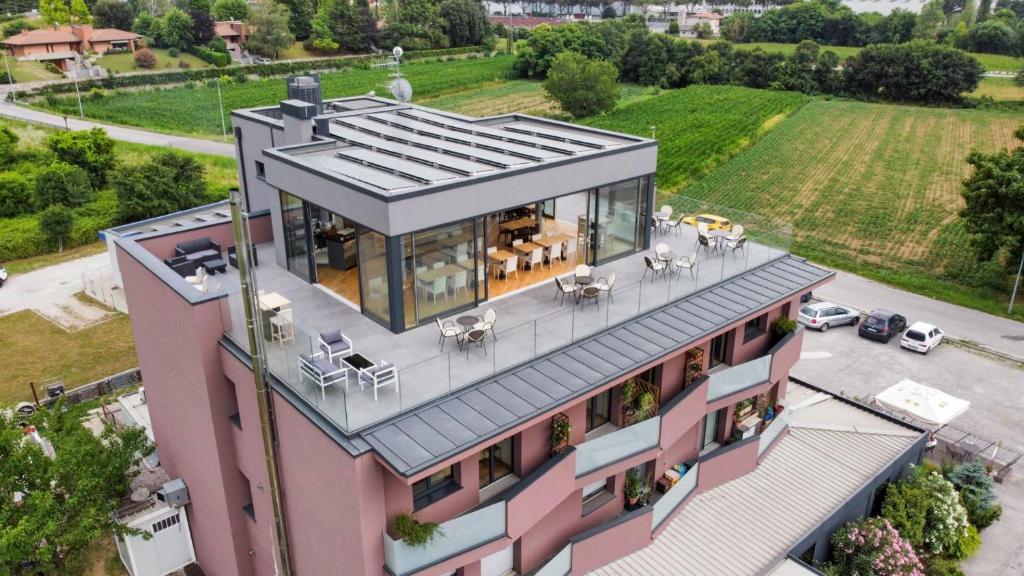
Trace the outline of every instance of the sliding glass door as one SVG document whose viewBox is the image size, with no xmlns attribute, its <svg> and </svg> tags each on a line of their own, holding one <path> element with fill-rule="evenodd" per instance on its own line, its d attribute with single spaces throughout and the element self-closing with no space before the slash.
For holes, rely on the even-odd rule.
<svg viewBox="0 0 1024 576">
<path fill-rule="evenodd" d="M 287 269 L 301 278 L 309 282 L 315 281 L 314 266 L 312 260 L 312 252 L 309 221 L 309 207 L 302 199 L 282 191 L 280 195 L 282 223 Z"/>
</svg>

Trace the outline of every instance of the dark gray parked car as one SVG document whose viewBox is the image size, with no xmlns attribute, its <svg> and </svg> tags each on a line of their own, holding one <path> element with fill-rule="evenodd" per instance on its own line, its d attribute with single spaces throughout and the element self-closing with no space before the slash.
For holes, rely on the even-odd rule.
<svg viewBox="0 0 1024 576">
<path fill-rule="evenodd" d="M 858 331 L 859 336 L 886 343 L 890 341 L 893 336 L 902 332 L 907 328 L 907 321 L 905 317 L 890 311 L 878 309 L 872 311 L 861 324 Z"/>
</svg>

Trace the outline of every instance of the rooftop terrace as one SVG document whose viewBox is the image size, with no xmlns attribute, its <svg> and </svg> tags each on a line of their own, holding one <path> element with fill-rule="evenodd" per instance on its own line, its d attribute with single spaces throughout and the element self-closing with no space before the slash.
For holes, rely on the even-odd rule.
<svg viewBox="0 0 1024 576">
<path fill-rule="evenodd" d="M 255 270 L 257 289 L 285 296 L 293 312 L 295 341 L 287 344 L 267 343 L 266 354 L 271 372 L 344 433 L 360 432 L 371 445 L 403 444 L 402 435 L 416 436 L 417 422 L 406 417 L 417 407 L 416 417 L 443 428 L 445 418 L 462 423 L 434 436 L 430 450 L 411 443 L 403 454 L 389 458 L 398 469 L 411 470 L 439 453 L 486 435 L 595 386 L 618 373 L 679 346 L 779 299 L 803 292 L 830 273 L 788 255 L 779 236 L 765 235 L 761 242 L 750 242 L 746 251 L 701 254 L 695 271 L 640 280 L 645 271 L 644 254 L 634 254 L 595 268 L 593 278 L 618 276 L 610 298 L 602 295 L 597 303 L 575 304 L 570 296 L 561 305 L 552 280 L 498 297 L 464 314 L 481 315 L 489 308 L 496 312 L 495 336 L 487 335 L 483 349 L 475 345 L 461 351 L 451 339 L 440 350 L 438 326 L 431 324 L 394 334 L 324 287 L 308 284 L 274 264 L 272 244 L 257 246 L 260 264 Z M 328 387 L 325 394 L 307 378 L 300 378 L 297 356 L 316 352 L 318 333 L 340 329 L 352 340 L 354 351 L 377 363 L 388 361 L 399 369 L 400 388 L 382 388 L 375 402 L 372 389 L 360 390 L 351 378 L 347 393 L 343 386 Z M 215 277 L 229 296 L 228 338 L 247 350 L 237 273 Z M 655 241 L 667 243 L 678 256 L 695 252 L 696 230 L 684 225 L 679 234 L 658 235 Z"/>
</svg>

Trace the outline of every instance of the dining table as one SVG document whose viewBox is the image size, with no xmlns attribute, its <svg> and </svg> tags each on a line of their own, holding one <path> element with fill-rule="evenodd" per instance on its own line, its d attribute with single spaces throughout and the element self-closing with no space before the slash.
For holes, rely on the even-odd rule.
<svg viewBox="0 0 1024 576">
<path fill-rule="evenodd" d="M 499 226 L 501 230 L 510 232 L 524 228 L 532 227 L 537 225 L 536 219 L 528 217 L 523 217 L 505 222 L 501 222 Z"/>
<path fill-rule="evenodd" d="M 427 282 L 432 282 L 437 279 L 443 277 L 449 277 L 461 272 L 471 270 L 471 268 L 460 264 L 446 264 L 446 265 L 417 272 L 417 277 L 420 281 Z"/>
<path fill-rule="evenodd" d="M 272 333 L 270 319 L 274 316 L 276 312 L 289 307 L 291 303 L 287 298 L 275 292 L 267 292 L 257 296 L 257 299 L 260 312 L 259 314 L 264 338 L 268 342 L 272 341 Z"/>
<path fill-rule="evenodd" d="M 511 258 L 515 257 L 515 254 L 507 250 L 496 250 L 498 251 L 492 252 L 487 255 L 489 260 L 492 264 L 498 264 L 502 266 L 502 274 L 504 274 L 504 263 Z"/>
</svg>

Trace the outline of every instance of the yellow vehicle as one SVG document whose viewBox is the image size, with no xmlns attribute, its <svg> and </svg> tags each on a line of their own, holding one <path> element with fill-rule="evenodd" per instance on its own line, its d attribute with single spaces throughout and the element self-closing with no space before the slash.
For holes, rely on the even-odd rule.
<svg viewBox="0 0 1024 576">
<path fill-rule="evenodd" d="M 696 226 L 699 223 L 703 223 L 707 224 L 709 230 L 720 230 L 727 231 L 731 230 L 731 223 L 728 219 L 712 214 L 701 214 L 693 216 L 687 216 L 683 218 L 683 222 L 692 226 Z"/>
</svg>

